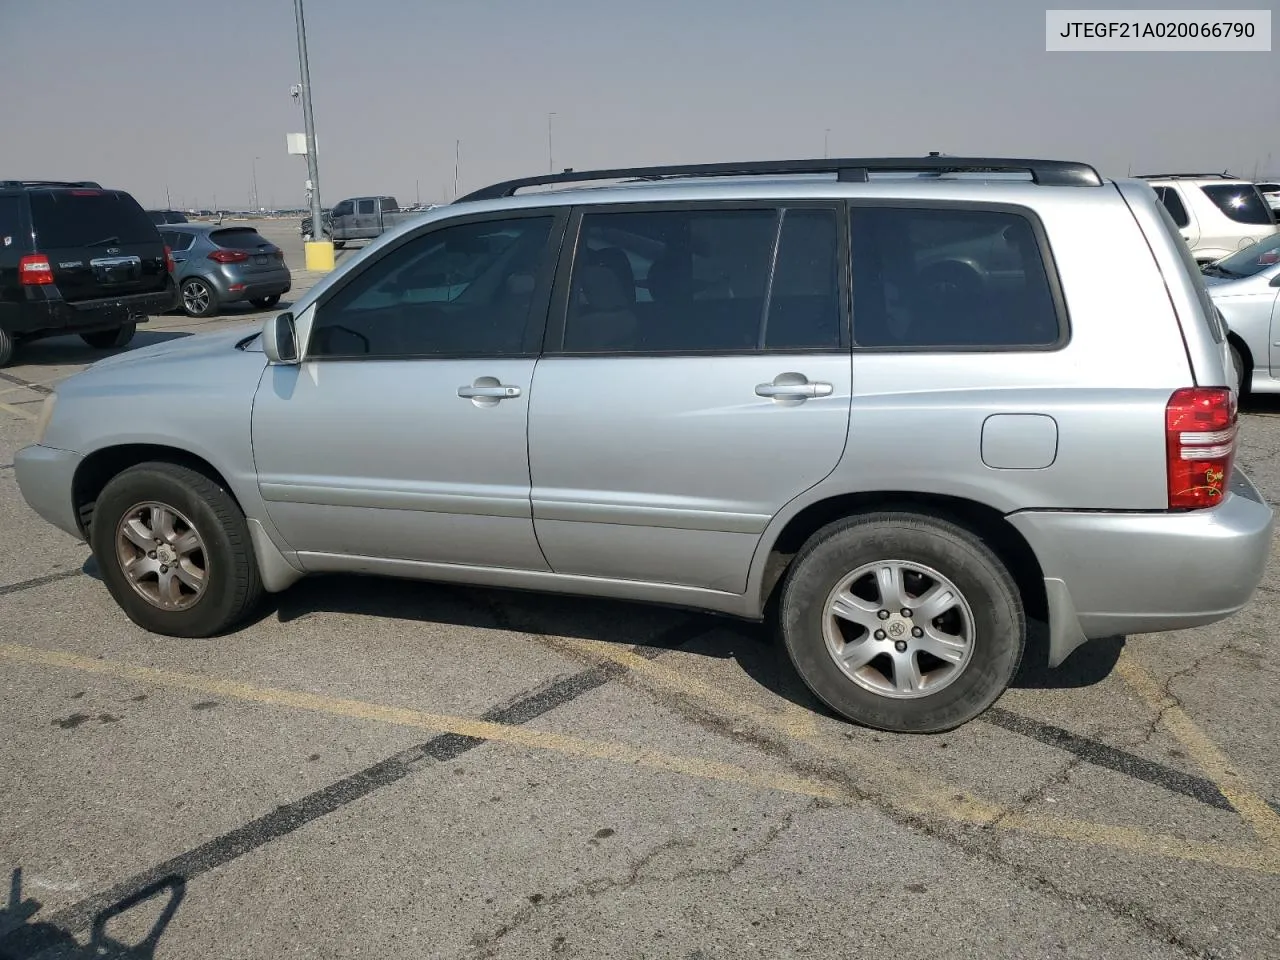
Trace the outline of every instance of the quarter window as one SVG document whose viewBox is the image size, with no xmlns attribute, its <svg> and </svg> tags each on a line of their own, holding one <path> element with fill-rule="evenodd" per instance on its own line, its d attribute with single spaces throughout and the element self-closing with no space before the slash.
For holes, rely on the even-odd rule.
<svg viewBox="0 0 1280 960">
<path fill-rule="evenodd" d="M 842 326 L 837 267 L 837 223 L 834 210 L 714 209 L 710 210 L 593 212 L 583 216 L 570 287 L 563 348 L 568 353 L 664 353 L 685 354 L 840 348 Z"/>
<path fill-rule="evenodd" d="M 1009 212 L 950 209 L 867 207 L 853 210 L 851 222 L 853 334 L 857 346 L 880 348 L 940 349 L 973 347 L 1024 348 L 1053 345 L 1061 339 L 1059 320 L 1044 260 L 1030 221 L 1026 217 Z"/>
<path fill-rule="evenodd" d="M 440 228 L 410 240 L 380 257 L 318 308 L 309 350 L 311 356 L 337 358 L 406 358 L 444 356 L 515 356 L 537 351 L 530 334 L 540 335 L 542 319 L 531 316 L 539 276 L 546 263 L 553 217 L 541 216 L 469 223 Z"/>
<path fill-rule="evenodd" d="M 1188 226 L 1190 222 L 1189 216 L 1178 191 L 1173 187 L 1162 186 L 1154 188 L 1155 192 L 1170 214 L 1176 226 L 1180 228 Z"/>
</svg>

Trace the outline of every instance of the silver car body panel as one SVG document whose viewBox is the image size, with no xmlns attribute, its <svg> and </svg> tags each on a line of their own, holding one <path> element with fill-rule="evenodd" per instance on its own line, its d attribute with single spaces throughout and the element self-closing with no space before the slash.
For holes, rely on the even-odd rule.
<svg viewBox="0 0 1280 960">
<path fill-rule="evenodd" d="M 302 363 L 269 365 L 257 346 L 235 349 L 244 331 L 185 340 L 120 355 L 65 381 L 43 444 L 82 458 L 119 443 L 175 447 L 207 460 L 224 478 L 250 520 L 256 550 L 275 590 L 301 572 L 347 571 L 663 602 L 749 617 L 761 616 L 776 564 L 773 549 L 787 525 L 805 509 L 836 497 L 945 498 L 988 507 L 1024 537 L 1040 563 L 1049 600 L 1051 661 L 1058 664 L 1086 636 L 1190 626 L 1227 616 L 1253 593 L 1270 544 L 1272 512 L 1242 476 L 1219 507 L 1187 514 L 1168 513 L 1164 410 L 1174 389 L 1231 382 L 1227 341 L 1216 332 L 1207 291 L 1155 194 L 1144 181 L 1109 182 L 1098 188 L 1047 187 L 1017 180 L 872 178 L 867 184 L 808 178 L 695 181 L 547 192 L 436 208 L 383 234 L 300 297 L 293 311 Z M 1042 223 L 1062 290 L 1068 334 L 1057 347 L 1029 350 L 806 353 L 705 357 L 535 357 L 497 360 L 306 360 L 316 309 L 343 280 L 407 236 L 464 215 L 586 204 L 789 199 L 940 201 L 1024 206 Z M 70 462 L 32 447 L 20 452 L 18 474 L 29 503 L 55 523 L 70 516 Z M 777 403 L 753 388 L 793 372 L 832 388 L 800 403 Z M 485 405 L 457 394 L 482 376 L 520 388 L 518 395 Z M 36 492 L 37 475 L 57 489 Z"/>
<path fill-rule="evenodd" d="M 1212 298 L 1231 330 L 1247 350 L 1247 360 L 1252 366 L 1249 388 L 1252 392 L 1261 394 L 1280 393 L 1280 285 L 1280 263 L 1247 278 L 1235 279 L 1206 277 L 1205 282 Z"/>
</svg>

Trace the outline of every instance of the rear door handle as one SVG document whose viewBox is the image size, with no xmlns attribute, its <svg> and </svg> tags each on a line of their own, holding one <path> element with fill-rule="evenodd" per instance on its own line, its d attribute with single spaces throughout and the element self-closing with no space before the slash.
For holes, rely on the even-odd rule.
<svg viewBox="0 0 1280 960">
<path fill-rule="evenodd" d="M 471 399 L 475 402 L 492 404 L 500 400 L 519 397 L 522 392 L 519 386 L 504 384 L 492 377 L 480 377 L 471 385 L 465 385 L 458 388 L 457 395 L 461 398 Z"/>
<path fill-rule="evenodd" d="M 818 381 L 810 382 L 802 374 L 786 373 L 775 378 L 773 382 L 758 384 L 755 388 L 756 395 L 767 398 L 784 400 L 789 399 L 802 399 L 830 396 L 833 392 L 832 384 Z"/>
</svg>

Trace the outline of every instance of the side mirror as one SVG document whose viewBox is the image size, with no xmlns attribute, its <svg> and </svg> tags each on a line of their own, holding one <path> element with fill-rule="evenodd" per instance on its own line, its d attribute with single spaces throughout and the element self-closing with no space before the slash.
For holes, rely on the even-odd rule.
<svg viewBox="0 0 1280 960">
<path fill-rule="evenodd" d="M 296 332 L 292 313 L 286 312 L 267 319 L 264 323 L 262 334 L 263 351 L 271 364 L 295 364 L 299 360 Z"/>
<path fill-rule="evenodd" d="M 1269 286 L 1275 288 L 1280 288 L 1280 272 L 1276 276 L 1271 279 Z"/>
</svg>

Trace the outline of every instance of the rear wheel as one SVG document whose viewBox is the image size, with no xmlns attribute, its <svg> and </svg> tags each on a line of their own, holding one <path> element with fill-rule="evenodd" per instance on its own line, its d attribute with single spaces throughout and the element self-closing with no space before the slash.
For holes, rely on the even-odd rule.
<svg viewBox="0 0 1280 960">
<path fill-rule="evenodd" d="M 170 463 L 150 462 L 128 469 L 110 480 L 95 503 L 90 533 L 91 546 L 109 592 L 130 619 L 145 630 L 176 637 L 207 637 L 222 633 L 239 622 L 260 599 L 262 588 L 245 518 L 227 490 L 199 472 Z"/>
<path fill-rule="evenodd" d="M 15 350 L 15 342 L 13 336 L 6 331 L 0 328 L 0 367 L 4 367 L 12 361 Z"/>
<path fill-rule="evenodd" d="M 794 666 L 816 696 L 836 712 L 857 723 L 894 732 L 938 733 L 959 726 L 984 711 L 1003 693 L 1017 670 L 1025 643 L 1025 613 L 1014 581 L 1000 560 L 976 536 L 949 522 L 909 513 L 883 513 L 841 520 L 817 532 L 802 550 L 786 576 L 779 613 L 782 636 Z"/>
<path fill-rule="evenodd" d="M 344 249 L 346 245 L 346 241 L 334 241 L 333 243 L 335 250 L 340 250 Z"/>
<path fill-rule="evenodd" d="M 1234 344 L 1230 344 L 1230 353 L 1232 362 L 1234 366 L 1235 383 L 1237 391 L 1237 397 L 1243 399 L 1246 393 L 1248 368 L 1240 351 Z"/>
<path fill-rule="evenodd" d="M 191 317 L 205 317 L 214 315 L 217 311 L 218 305 L 216 294 L 208 282 L 198 277 L 192 277 L 182 282 L 181 293 L 183 309 Z"/>
<path fill-rule="evenodd" d="M 253 298 L 249 301 L 253 306 L 262 309 L 269 309 L 277 305 L 282 297 L 278 294 L 260 298 Z"/>
<path fill-rule="evenodd" d="M 134 338 L 136 331 L 136 323 L 131 322 L 114 329 L 81 334 L 81 339 L 90 346 L 96 349 L 106 349 L 121 348 L 125 346 Z"/>
</svg>

